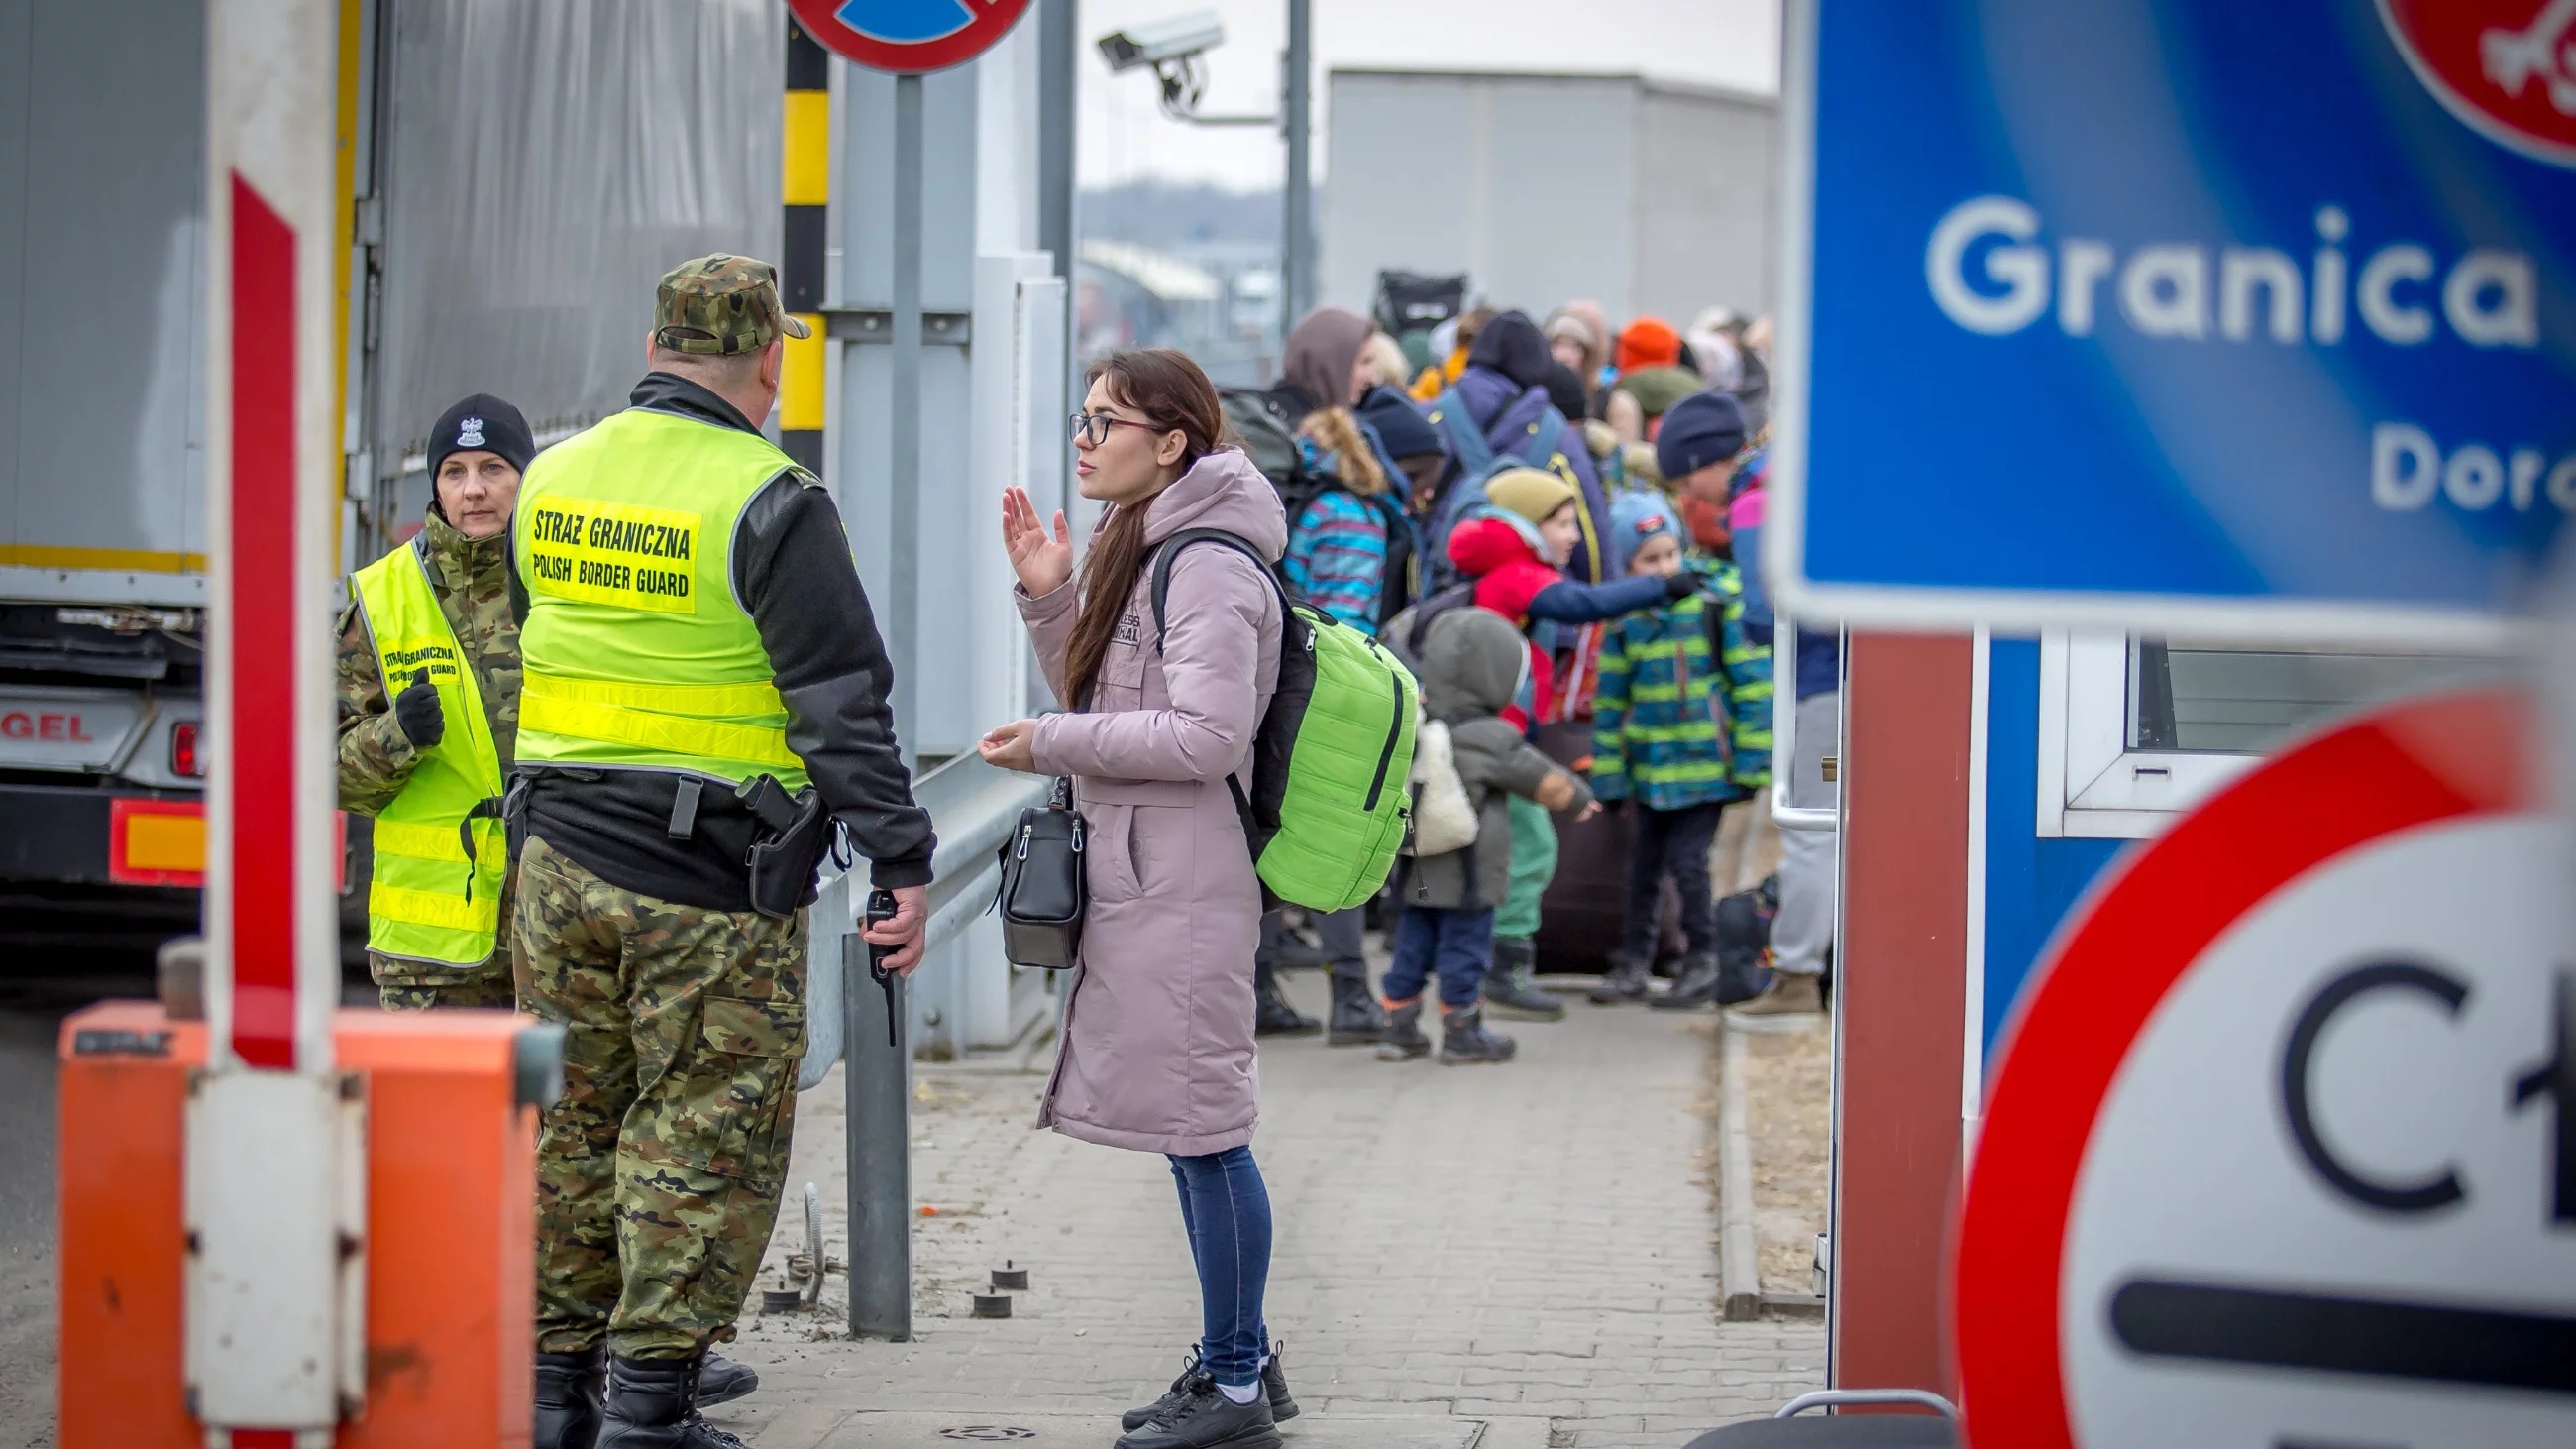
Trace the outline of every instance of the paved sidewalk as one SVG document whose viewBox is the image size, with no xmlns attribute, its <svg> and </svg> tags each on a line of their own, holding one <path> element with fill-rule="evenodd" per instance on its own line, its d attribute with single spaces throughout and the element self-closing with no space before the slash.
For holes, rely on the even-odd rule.
<svg viewBox="0 0 2576 1449">
<path fill-rule="evenodd" d="M 1287 1429 L 1292 1447 L 1399 1449 L 1677 1449 L 1707 1427 L 1764 1413 L 1822 1381 L 1823 1332 L 1814 1322 L 1719 1323 L 1707 1061 L 1715 1020 L 1575 1004 L 1562 1024 L 1504 1024 L 1522 1040 L 1520 1061 L 1500 1068 L 1378 1063 L 1367 1049 L 1328 1050 L 1315 1038 L 1265 1042 L 1260 1156 L 1278 1222 L 1267 1315 L 1305 1415 Z M 1034 1443 L 1110 1444 L 1117 1410 L 1159 1394 L 1198 1332 L 1197 1294 L 1165 1161 L 1028 1130 L 1042 1078 L 981 1065 L 921 1065 L 914 1107 L 915 1196 L 937 1214 L 919 1219 L 915 1342 L 847 1342 L 839 1277 L 817 1317 L 746 1318 L 732 1354 L 764 1373 L 760 1393 L 710 1414 L 763 1449 L 855 1449 L 957 1442 L 939 1430 L 984 1426 L 1032 1430 Z M 801 1238 L 801 1185 L 821 1183 L 831 1251 L 844 1253 L 838 1075 L 801 1102 L 791 1188 L 764 1286 Z M 1033 1274 L 1009 1321 L 972 1320 L 966 1296 L 1008 1258 Z M 1299 972 L 1291 986 L 1309 1012 L 1321 1008 L 1322 982 Z"/>
</svg>

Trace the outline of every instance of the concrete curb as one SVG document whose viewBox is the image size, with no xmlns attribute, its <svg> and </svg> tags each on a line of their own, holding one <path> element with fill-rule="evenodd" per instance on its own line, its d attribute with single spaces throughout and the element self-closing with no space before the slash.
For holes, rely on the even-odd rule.
<svg viewBox="0 0 2576 1449">
<path fill-rule="evenodd" d="M 1729 1024 L 1721 1030 L 1721 1195 L 1720 1272 L 1725 1321 L 1748 1321 L 1758 1318 L 1762 1309 L 1755 1227 L 1745 1077 L 1746 1048 L 1744 1035 Z"/>
</svg>

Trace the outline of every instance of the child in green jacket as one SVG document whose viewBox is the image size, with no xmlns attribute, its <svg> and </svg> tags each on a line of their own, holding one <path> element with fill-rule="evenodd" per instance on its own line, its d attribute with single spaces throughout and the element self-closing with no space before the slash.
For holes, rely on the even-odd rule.
<svg viewBox="0 0 2576 1449">
<path fill-rule="evenodd" d="M 1629 492 L 1612 502 L 1609 546 L 1631 574 L 1674 575 L 1689 567 L 1702 579 L 1702 590 L 1656 610 L 1616 620 L 1604 632 L 1594 706 L 1592 789 L 1604 801 L 1633 800 L 1635 823 L 1627 874 L 1621 943 L 1594 1001 L 1603 1004 L 1645 999 L 1654 955 L 1662 882 L 1669 875 L 1679 889 L 1687 951 L 1680 979 L 1656 1005 L 1693 1006 L 1712 998 L 1718 974 L 1714 905 L 1707 860 L 1724 805 L 1748 798 L 1769 783 L 1772 692 L 1770 649 L 1746 638 L 1741 579 L 1734 563 L 1714 560 L 1685 562 L 1673 511 L 1659 495 Z"/>
</svg>

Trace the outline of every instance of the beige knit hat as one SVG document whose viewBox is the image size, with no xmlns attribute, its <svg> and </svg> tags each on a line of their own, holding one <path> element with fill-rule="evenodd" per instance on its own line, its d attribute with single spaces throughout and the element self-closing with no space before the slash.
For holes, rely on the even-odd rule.
<svg viewBox="0 0 2576 1449">
<path fill-rule="evenodd" d="M 1514 468 L 1498 474 L 1487 482 L 1486 495 L 1490 504 L 1515 514 L 1534 524 L 1542 523 L 1560 508 L 1579 497 L 1576 488 L 1554 473 L 1535 468 Z"/>
</svg>

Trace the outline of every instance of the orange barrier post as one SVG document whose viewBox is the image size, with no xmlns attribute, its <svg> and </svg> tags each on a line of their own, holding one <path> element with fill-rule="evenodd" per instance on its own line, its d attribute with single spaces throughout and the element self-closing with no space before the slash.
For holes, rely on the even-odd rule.
<svg viewBox="0 0 2576 1449">
<path fill-rule="evenodd" d="M 531 1437 L 535 1117 L 529 1071 L 551 1072 L 551 1044 L 523 1039 L 532 1024 L 509 1013 L 339 1011 L 332 1022 L 337 1064 L 365 1076 L 367 1097 L 366 1392 L 363 1411 L 338 1429 L 342 1449 L 450 1449 L 457 1445 L 525 1446 Z M 206 1437 L 189 1413 L 184 1365 L 185 1264 L 183 1119 L 191 1077 L 206 1061 L 204 1024 L 172 1020 L 153 1002 L 112 1002 L 73 1015 L 61 1030 L 59 1426 L 63 1449 L 200 1449 Z"/>
</svg>

